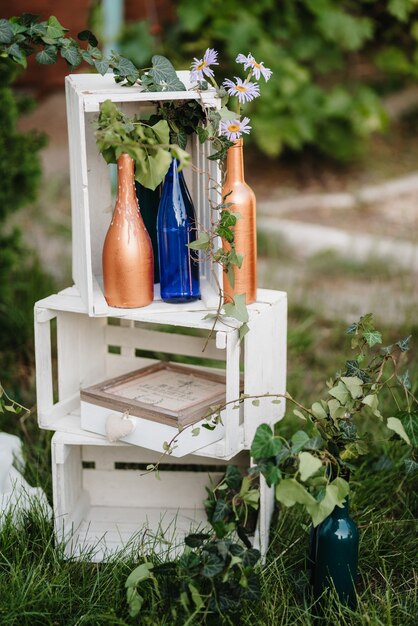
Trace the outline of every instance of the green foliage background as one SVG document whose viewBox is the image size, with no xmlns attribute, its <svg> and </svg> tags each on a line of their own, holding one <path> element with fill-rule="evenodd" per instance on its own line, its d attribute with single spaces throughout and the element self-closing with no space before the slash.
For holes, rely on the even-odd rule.
<svg viewBox="0 0 418 626">
<path fill-rule="evenodd" d="M 177 67 L 188 67 L 193 56 L 200 58 L 207 47 L 213 47 L 220 52 L 219 76 L 232 76 L 240 72 L 234 61 L 237 54 L 250 52 L 274 71 L 273 77 L 263 89 L 263 95 L 251 104 L 248 110 L 253 126 L 252 136 L 259 148 L 267 155 L 276 157 L 286 148 L 299 151 L 306 146 L 313 146 L 322 153 L 341 161 L 348 161 L 360 155 L 371 132 L 384 130 L 387 122 L 380 98 L 386 92 L 400 87 L 417 76 L 418 42 L 418 3 L 414 0 L 290 0 L 261 0 L 245 3 L 238 0 L 215 0 L 199 3 L 194 0 L 177 0 L 176 5 L 178 21 L 165 27 L 160 41 L 153 40 L 144 22 L 128 26 L 122 40 L 122 52 L 142 67 L 146 58 L 157 51 L 167 55 Z"/>
<path fill-rule="evenodd" d="M 33 375 L 33 303 L 53 289 L 52 280 L 43 272 L 34 254 L 24 245 L 18 228 L 11 229 L 7 227 L 6 220 L 11 214 L 26 204 L 35 200 L 37 191 L 41 178 L 41 167 L 38 152 L 45 144 L 46 138 L 35 131 L 23 133 L 17 129 L 18 118 L 32 106 L 30 100 L 17 98 L 11 86 L 16 76 L 16 69 L 8 60 L 0 60 L 0 176 L 0 255 L 0 381 L 18 398 L 26 397 L 24 390 L 29 384 L 28 378 Z"/>
</svg>

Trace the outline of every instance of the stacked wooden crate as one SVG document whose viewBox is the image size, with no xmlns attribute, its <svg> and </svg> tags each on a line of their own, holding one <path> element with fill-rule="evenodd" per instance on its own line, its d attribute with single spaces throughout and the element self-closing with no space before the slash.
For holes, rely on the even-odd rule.
<svg viewBox="0 0 418 626">
<path fill-rule="evenodd" d="M 128 113 L 152 112 L 159 101 L 199 98 L 204 106 L 219 107 L 214 89 L 199 95 L 192 91 L 153 94 L 117 85 L 111 75 L 73 75 L 66 79 L 71 184 L 74 286 L 38 302 L 35 307 L 35 327 L 39 427 L 56 431 L 52 441 L 52 452 L 55 523 L 57 537 L 66 543 L 67 556 L 84 554 L 93 560 L 101 560 L 114 551 L 142 542 L 142 550 L 178 544 L 191 528 L 201 527 L 205 520 L 203 505 L 205 486 L 217 481 L 229 462 L 248 468 L 250 461 L 248 450 L 259 423 L 275 424 L 284 414 L 284 403 L 274 404 L 265 396 L 256 407 L 249 398 L 237 408 L 234 404 L 242 392 L 251 396 L 284 392 L 286 375 L 286 293 L 259 289 L 256 302 L 249 306 L 249 332 L 240 343 L 238 324 L 218 322 L 207 342 L 213 321 L 205 319 L 208 309 L 216 307 L 218 302 L 217 283 L 222 280 L 221 270 L 203 258 L 201 264 L 201 300 L 188 304 L 173 305 L 160 301 L 157 287 L 154 301 L 150 306 L 138 309 L 109 308 L 103 295 L 101 269 L 102 246 L 113 210 L 109 169 L 96 147 L 93 126 L 101 102 L 110 98 Z M 178 433 L 174 427 L 138 417 L 135 431 L 114 444 L 105 439 L 103 421 L 92 414 L 80 421 L 80 389 L 157 362 L 156 353 L 171 361 L 193 360 L 193 367 L 203 371 L 220 372 L 225 376 L 227 405 L 221 414 L 222 422 L 213 430 L 202 429 L 199 435 L 193 436 L 190 429 L 179 434 L 173 453 L 164 459 L 159 481 L 145 471 L 146 466 L 159 460 L 165 442 Z M 216 205 L 221 181 L 218 166 L 207 159 L 209 148 L 195 137 L 188 143 L 193 165 L 185 175 L 195 205 L 199 227 L 209 228 L 213 220 L 208 194 Z M 273 493 L 262 482 L 259 521 L 253 543 L 265 551 L 273 505 Z"/>
</svg>

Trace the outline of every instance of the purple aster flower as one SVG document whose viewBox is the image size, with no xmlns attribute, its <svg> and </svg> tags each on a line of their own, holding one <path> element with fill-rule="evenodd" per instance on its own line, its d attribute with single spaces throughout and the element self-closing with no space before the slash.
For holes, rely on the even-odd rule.
<svg viewBox="0 0 418 626">
<path fill-rule="evenodd" d="M 236 84 L 229 79 L 225 79 L 223 83 L 227 91 L 230 96 L 237 96 L 240 103 L 243 104 L 252 100 L 260 95 L 259 87 L 258 84 L 250 82 L 245 82 L 241 79 L 235 76 Z"/>
<path fill-rule="evenodd" d="M 244 69 L 248 69 L 251 68 L 256 79 L 259 81 L 261 74 L 267 82 L 272 75 L 272 71 L 268 68 L 264 67 L 263 62 L 258 63 L 250 53 L 246 56 L 240 53 L 236 58 L 236 62 L 244 64 Z"/>
<path fill-rule="evenodd" d="M 214 73 L 210 66 L 219 64 L 217 61 L 218 52 L 213 49 L 209 48 L 205 51 L 203 59 L 194 58 L 191 66 L 190 79 L 191 82 L 195 82 L 199 81 L 204 80 L 204 76 L 214 77 Z"/>
<path fill-rule="evenodd" d="M 238 119 L 226 120 L 221 121 L 220 129 L 221 135 L 225 136 L 231 141 L 235 141 L 244 133 L 249 134 L 251 127 L 248 123 L 250 121 L 248 117 L 244 117 L 242 121 Z"/>
</svg>

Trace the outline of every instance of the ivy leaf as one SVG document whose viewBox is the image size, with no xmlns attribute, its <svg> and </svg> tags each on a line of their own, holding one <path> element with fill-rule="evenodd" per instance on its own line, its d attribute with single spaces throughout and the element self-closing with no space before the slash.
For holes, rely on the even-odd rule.
<svg viewBox="0 0 418 626">
<path fill-rule="evenodd" d="M 153 563 L 147 562 L 140 565 L 134 569 L 128 577 L 125 583 L 125 587 L 127 588 L 131 587 L 135 587 L 141 582 L 152 577 L 151 569 L 152 571 L 153 567 Z"/>
<path fill-rule="evenodd" d="M 240 489 L 242 481 L 242 476 L 240 471 L 238 467 L 234 465 L 228 465 L 226 470 L 225 477 L 225 481 L 229 489 L 236 491 Z"/>
<path fill-rule="evenodd" d="M 382 336 L 380 332 L 375 330 L 371 331 L 366 331 L 362 334 L 367 343 L 369 347 L 372 347 L 377 344 L 381 344 L 382 342 Z"/>
<path fill-rule="evenodd" d="M 255 459 L 267 458 L 276 456 L 282 448 L 282 444 L 280 440 L 274 437 L 271 427 L 267 424 L 262 424 L 257 428 L 251 447 L 251 456 Z"/>
<path fill-rule="evenodd" d="M 418 447 L 418 412 L 416 409 L 415 411 L 407 412 L 408 411 L 398 413 L 398 416 L 401 420 L 405 430 L 411 442 L 414 447 Z"/>
<path fill-rule="evenodd" d="M 299 455 L 299 467 L 300 479 L 304 482 L 319 470 L 322 466 L 321 460 L 316 457 L 308 452 L 301 452 Z"/>
<path fill-rule="evenodd" d="M 344 384 L 353 399 L 357 399 L 362 395 L 362 391 L 363 381 L 359 378 L 355 376 L 351 376 L 349 377 L 342 377 L 341 380 Z"/>
<path fill-rule="evenodd" d="M 13 31 L 11 26 L 8 20 L 3 18 L 4 19 L 0 19 L 0 44 L 10 44 L 13 38 Z"/>
<path fill-rule="evenodd" d="M 56 63 L 57 57 L 57 50 L 56 46 L 46 46 L 45 48 L 36 54 L 36 60 L 38 63 L 47 65 Z"/>
<path fill-rule="evenodd" d="M 97 72 L 101 74 L 102 76 L 106 74 L 109 68 L 109 62 L 107 59 L 103 59 L 99 60 L 100 59 L 94 59 L 93 62 L 95 68 L 96 68 Z"/>
<path fill-rule="evenodd" d="M 333 396 L 335 398 L 343 405 L 350 399 L 350 394 L 345 384 L 340 380 L 337 385 L 332 388 L 328 391 L 329 395 Z"/>
<path fill-rule="evenodd" d="M 418 472 L 418 463 L 416 462 L 412 459 L 407 459 L 404 461 L 406 473 L 408 475 Z"/>
<path fill-rule="evenodd" d="M 326 411 L 320 402 L 316 402 L 311 406 L 311 411 L 317 419 L 321 420 L 322 419 L 326 419 L 327 415 Z"/>
<path fill-rule="evenodd" d="M 20 65 L 25 68 L 27 67 L 27 61 L 26 56 L 24 52 L 17 43 L 14 43 L 6 49 L 7 54 L 11 57 L 12 57 L 14 61 Z"/>
<path fill-rule="evenodd" d="M 211 522 L 219 522 L 223 521 L 227 518 L 231 511 L 229 504 L 225 500 L 219 499 L 216 503 L 215 509 L 211 518 Z"/>
<path fill-rule="evenodd" d="M 165 150 L 154 150 L 152 153 L 146 149 L 142 151 L 145 153 L 144 160 L 139 162 L 135 159 L 137 167 L 136 169 L 135 178 L 145 187 L 152 190 L 155 190 L 161 182 L 168 171 L 171 163 L 171 155 Z M 140 162 L 141 164 L 138 168 Z"/>
<path fill-rule="evenodd" d="M 196 128 L 196 132 L 198 136 L 200 143 L 203 144 L 208 139 L 209 135 L 208 131 L 204 128 L 201 126 L 199 126 Z"/>
<path fill-rule="evenodd" d="M 248 311 L 246 305 L 246 298 L 245 294 L 234 295 L 233 303 L 224 304 L 224 310 L 226 315 L 244 323 L 247 323 L 249 320 L 249 316 Z"/>
<path fill-rule="evenodd" d="M 166 57 L 159 55 L 154 55 L 152 58 L 152 68 L 149 73 L 150 78 L 151 77 L 157 91 L 184 91 L 186 90 L 185 86 L 178 78 L 174 67 Z"/>
<path fill-rule="evenodd" d="M 379 404 L 379 400 L 377 394 L 369 394 L 362 399 L 362 404 L 363 404 L 367 406 L 372 410 L 373 414 L 382 419 L 382 415 L 378 409 Z"/>
<path fill-rule="evenodd" d="M 323 445 L 324 441 L 322 437 L 320 435 L 316 435 L 316 436 L 310 438 L 303 446 L 305 450 L 316 450 L 320 449 Z"/>
<path fill-rule="evenodd" d="M 297 454 L 304 446 L 309 440 L 309 435 L 304 431 L 298 430 L 300 431 L 295 432 L 291 438 L 292 448 L 291 447 L 292 451 L 293 454 Z"/>
<path fill-rule="evenodd" d="M 246 335 L 249 331 L 249 328 L 248 324 L 244 323 L 240 325 L 239 332 L 239 339 L 240 341 L 243 340 Z"/>
<path fill-rule="evenodd" d="M 281 480 L 277 486 L 275 491 L 276 499 L 285 506 L 290 507 L 297 503 L 312 507 L 315 506 L 316 502 L 312 495 L 307 490 L 303 485 L 293 478 Z"/>
<path fill-rule="evenodd" d="M 60 38 L 64 36 L 65 32 L 68 30 L 63 27 L 55 16 L 51 16 L 48 20 L 47 25 L 47 37 L 55 40 Z"/>
<path fill-rule="evenodd" d="M 306 506 L 307 510 L 311 517 L 314 527 L 315 527 L 325 519 L 333 511 L 336 506 L 342 506 L 349 492 L 349 483 L 343 479 L 339 477 L 326 486 L 324 498 L 318 503 L 315 499 L 313 504 L 309 503 Z"/>
<path fill-rule="evenodd" d="M 346 363 L 346 374 L 348 377 L 355 376 L 357 377 L 365 383 L 369 382 L 370 378 L 366 371 L 360 368 L 357 360 L 348 360 Z"/>
<path fill-rule="evenodd" d="M 210 236 L 208 232 L 203 231 L 199 235 L 198 239 L 188 244 L 189 249 L 200 250 L 209 250 L 210 246 Z"/>
<path fill-rule="evenodd" d="M 401 352 L 405 352 L 409 350 L 410 348 L 410 341 L 412 336 L 410 334 L 409 336 L 397 342 L 396 344 L 399 348 Z"/>
<path fill-rule="evenodd" d="M 204 602 L 198 590 L 192 583 L 188 583 L 188 587 L 192 598 L 192 600 L 196 608 L 196 610 L 200 610 L 204 605 Z"/>
<path fill-rule="evenodd" d="M 222 559 L 215 554 L 209 553 L 205 559 L 204 565 L 202 569 L 202 575 L 208 578 L 212 578 L 221 572 L 224 568 L 224 563 Z"/>
<path fill-rule="evenodd" d="M 399 418 L 393 417 L 389 417 L 386 424 L 389 429 L 393 431 L 402 439 L 409 445 L 411 445 L 411 442 L 406 432 L 402 423 Z"/>
<path fill-rule="evenodd" d="M 81 63 L 82 59 L 81 55 L 77 46 L 75 45 L 71 45 L 66 48 L 61 48 L 61 56 L 68 62 L 70 66 L 77 67 Z"/>
<path fill-rule="evenodd" d="M 77 36 L 80 41 L 87 41 L 91 46 L 96 47 L 98 44 L 98 40 L 90 30 L 84 30 L 80 32 L 79 32 Z"/>
<path fill-rule="evenodd" d="M 140 613 L 142 606 L 144 602 L 144 597 L 140 595 L 136 589 L 130 586 L 127 590 L 127 601 L 129 608 L 129 613 L 131 617 L 136 617 Z"/>
<path fill-rule="evenodd" d="M 197 548 L 202 546 L 210 537 L 211 536 L 207 533 L 192 533 L 188 535 L 187 535 L 184 539 L 186 545 L 192 548 Z"/>
</svg>

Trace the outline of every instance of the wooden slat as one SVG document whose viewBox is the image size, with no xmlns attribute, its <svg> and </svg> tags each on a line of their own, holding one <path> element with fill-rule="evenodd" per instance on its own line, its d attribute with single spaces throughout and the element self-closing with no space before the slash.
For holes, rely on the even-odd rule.
<svg viewBox="0 0 418 626">
<path fill-rule="evenodd" d="M 48 413 L 51 409 L 53 405 L 53 382 L 51 346 L 51 338 L 50 321 L 40 322 L 35 311 L 35 348 L 36 370 L 36 383 L 38 424 L 42 429 L 43 425 L 43 415 Z"/>
<path fill-rule="evenodd" d="M 217 348 L 214 339 L 210 339 L 203 353 L 203 347 L 205 346 L 206 338 L 174 333 L 162 332 L 140 328 L 125 328 L 121 326 L 112 326 L 108 325 L 106 328 L 106 341 L 107 345 L 119 346 L 147 351 L 159 351 L 173 354 L 197 357 L 205 359 L 210 359 L 225 360 L 225 351 Z"/>
</svg>

